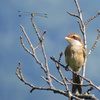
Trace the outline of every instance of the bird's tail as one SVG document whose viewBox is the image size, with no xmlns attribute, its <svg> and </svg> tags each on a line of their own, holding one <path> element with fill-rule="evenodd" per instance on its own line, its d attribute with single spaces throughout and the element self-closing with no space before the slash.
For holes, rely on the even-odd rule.
<svg viewBox="0 0 100 100">
<path fill-rule="evenodd" d="M 82 91 L 82 86 L 80 85 L 73 85 L 72 88 L 72 92 L 73 94 L 77 92 L 75 91 L 78 90 L 78 91 L 81 95 Z M 75 83 L 80 84 L 81 82 L 80 76 L 73 73 L 73 83 Z"/>
</svg>

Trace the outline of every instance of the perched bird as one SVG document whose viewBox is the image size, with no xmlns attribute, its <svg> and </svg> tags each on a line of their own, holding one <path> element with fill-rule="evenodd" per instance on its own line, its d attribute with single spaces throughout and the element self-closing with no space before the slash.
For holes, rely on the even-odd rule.
<svg viewBox="0 0 100 100">
<path fill-rule="evenodd" d="M 64 38 L 68 41 L 69 45 L 66 47 L 65 52 L 65 61 L 68 66 L 70 66 L 70 68 L 74 71 L 78 73 L 83 65 L 84 63 L 84 58 L 85 56 L 84 49 L 81 37 L 77 34 L 76 33 L 72 33 L 70 34 Z M 73 85 L 72 88 L 72 93 L 75 94 L 77 90 L 78 90 L 78 91 L 81 95 L 82 91 L 82 86 L 80 85 Z M 73 83 L 81 84 L 79 83 L 81 83 L 81 79 L 80 79 L 79 75 L 73 74 Z"/>
</svg>

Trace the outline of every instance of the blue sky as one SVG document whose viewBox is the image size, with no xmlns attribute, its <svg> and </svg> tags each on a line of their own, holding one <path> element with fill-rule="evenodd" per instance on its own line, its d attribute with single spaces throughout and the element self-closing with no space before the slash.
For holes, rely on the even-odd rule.
<svg viewBox="0 0 100 100">
<path fill-rule="evenodd" d="M 45 29 L 48 32 L 45 36 L 44 44 L 47 55 L 49 65 L 50 69 L 50 72 L 58 78 L 60 79 L 54 63 L 50 60 L 50 56 L 54 56 L 53 55 L 57 58 L 59 57 L 59 53 L 64 50 L 67 45 L 67 43 L 64 39 L 64 37 L 70 33 L 74 33 L 73 32 L 77 33 L 82 36 L 77 21 L 78 19 L 71 16 L 66 13 L 66 11 L 69 11 L 77 14 L 77 10 L 73 0 L 2 0 L 0 4 L 0 99 L 5 100 L 9 99 L 12 100 L 29 100 L 33 99 L 38 100 L 55 100 L 53 99 L 61 100 L 61 99 L 65 100 L 67 99 L 63 95 L 55 94 L 49 91 L 35 91 L 32 93 L 29 92 L 31 88 L 25 85 L 19 80 L 15 74 L 15 73 L 19 60 L 22 64 L 22 70 L 25 80 L 37 86 L 49 86 L 39 77 L 41 76 L 45 76 L 45 75 L 42 69 L 36 63 L 32 56 L 27 53 L 22 47 L 20 43 L 19 36 L 22 36 L 24 41 L 25 45 L 30 49 L 26 39 L 25 38 L 23 34 L 19 25 L 22 24 L 24 27 L 30 39 L 34 46 L 36 45 L 38 41 L 36 38 L 35 32 L 33 28 L 30 20 L 30 16 L 24 16 L 20 18 L 18 16 L 18 12 L 19 10 L 28 12 L 47 13 L 49 18 L 45 18 L 36 16 L 34 18 L 37 28 L 40 28 L 40 35 L 42 34 Z M 98 86 L 100 85 L 100 66 L 100 41 L 99 41 L 95 49 L 89 57 L 87 62 L 86 69 L 86 77 L 90 79 L 91 79 L 92 82 Z M 79 3 L 81 8 L 83 12 L 83 17 L 84 21 L 85 21 L 92 16 L 96 14 L 100 9 L 100 1 L 97 0 L 93 1 L 81 0 Z M 98 16 L 98 17 L 89 23 L 86 27 L 88 50 L 89 51 L 95 41 L 98 34 L 97 29 L 100 28 L 100 16 Z M 44 62 L 42 58 L 42 55 L 40 47 L 36 52 L 40 60 Z M 100 94 L 98 90 L 94 89 L 91 93 L 95 93 L 96 97 L 100 98 L 99 94 Z M 57 88 L 64 89 L 61 85 L 57 84 L 54 81 L 54 86 Z M 71 74 L 66 72 L 62 69 L 64 74 L 71 78 Z M 63 55 L 62 59 L 62 63 L 65 64 L 64 57 Z"/>
</svg>

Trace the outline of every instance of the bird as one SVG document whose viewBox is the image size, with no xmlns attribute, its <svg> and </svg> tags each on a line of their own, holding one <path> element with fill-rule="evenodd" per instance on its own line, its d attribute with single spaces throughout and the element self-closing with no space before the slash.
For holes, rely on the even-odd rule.
<svg viewBox="0 0 100 100">
<path fill-rule="evenodd" d="M 65 38 L 68 42 L 68 45 L 65 50 L 65 61 L 68 66 L 74 71 L 77 73 L 78 73 L 78 74 L 74 74 L 73 72 L 73 79 L 72 77 L 73 83 L 81 84 L 81 80 L 80 76 L 79 76 L 79 72 L 84 63 L 85 53 L 85 52 L 82 40 L 80 36 L 78 34 L 74 33 L 70 33 L 70 34 L 65 37 Z M 81 85 L 77 85 L 73 84 L 72 87 L 72 93 L 75 94 L 76 92 L 77 90 L 79 94 L 82 94 L 82 86 Z"/>
</svg>

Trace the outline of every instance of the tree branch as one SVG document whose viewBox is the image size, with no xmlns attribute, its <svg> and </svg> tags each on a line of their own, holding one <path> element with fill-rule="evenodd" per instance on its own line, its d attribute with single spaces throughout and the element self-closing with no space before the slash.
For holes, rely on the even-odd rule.
<svg viewBox="0 0 100 100">
<path fill-rule="evenodd" d="M 75 17 L 80 18 L 79 15 L 74 14 L 67 11 L 68 14 Z"/>
<path fill-rule="evenodd" d="M 87 55 L 87 58 L 95 48 L 98 41 L 100 37 L 100 29 L 97 30 L 99 33 L 95 42 Z"/>
<path fill-rule="evenodd" d="M 86 78 L 74 71 L 68 68 L 66 69 L 66 66 L 65 66 L 57 61 L 54 57 L 50 57 L 53 61 L 57 63 L 61 66 L 66 70 L 71 72 L 75 74 L 80 76 L 82 78 L 88 82 L 89 82 L 89 84 L 95 88 L 100 91 L 100 88 L 94 84 L 93 85 L 92 81 Z"/>
<path fill-rule="evenodd" d="M 30 86 L 32 89 L 29 91 L 32 92 L 35 90 L 49 90 L 54 92 L 55 93 L 63 94 L 63 95 L 68 97 L 68 93 L 65 91 L 60 90 L 53 88 L 41 87 L 37 87 L 29 83 L 24 80 L 23 75 L 21 69 L 21 63 L 19 63 L 17 68 L 16 73 L 17 77 L 26 85 Z M 72 95 L 71 97 L 77 99 L 78 100 L 82 100 L 77 97 Z"/>
<path fill-rule="evenodd" d="M 49 76 L 53 79 L 54 79 L 54 80 L 62 85 L 64 85 L 64 83 L 60 81 L 55 77 L 52 75 Z"/>
<path fill-rule="evenodd" d="M 100 16 L 100 12 L 97 13 L 97 14 L 86 21 L 85 24 L 86 25 L 92 20 L 98 16 L 99 14 Z"/>
<path fill-rule="evenodd" d="M 34 54 L 27 49 L 24 44 L 22 38 L 22 36 L 20 36 L 20 41 L 22 45 L 22 46 L 27 52 L 33 56 Z"/>
<path fill-rule="evenodd" d="M 34 48 L 26 32 L 25 31 L 24 27 L 21 25 L 20 26 L 21 28 L 29 44 L 32 50 L 33 52 L 34 50 Z M 21 36 L 20 39 L 22 39 Z"/>
</svg>

